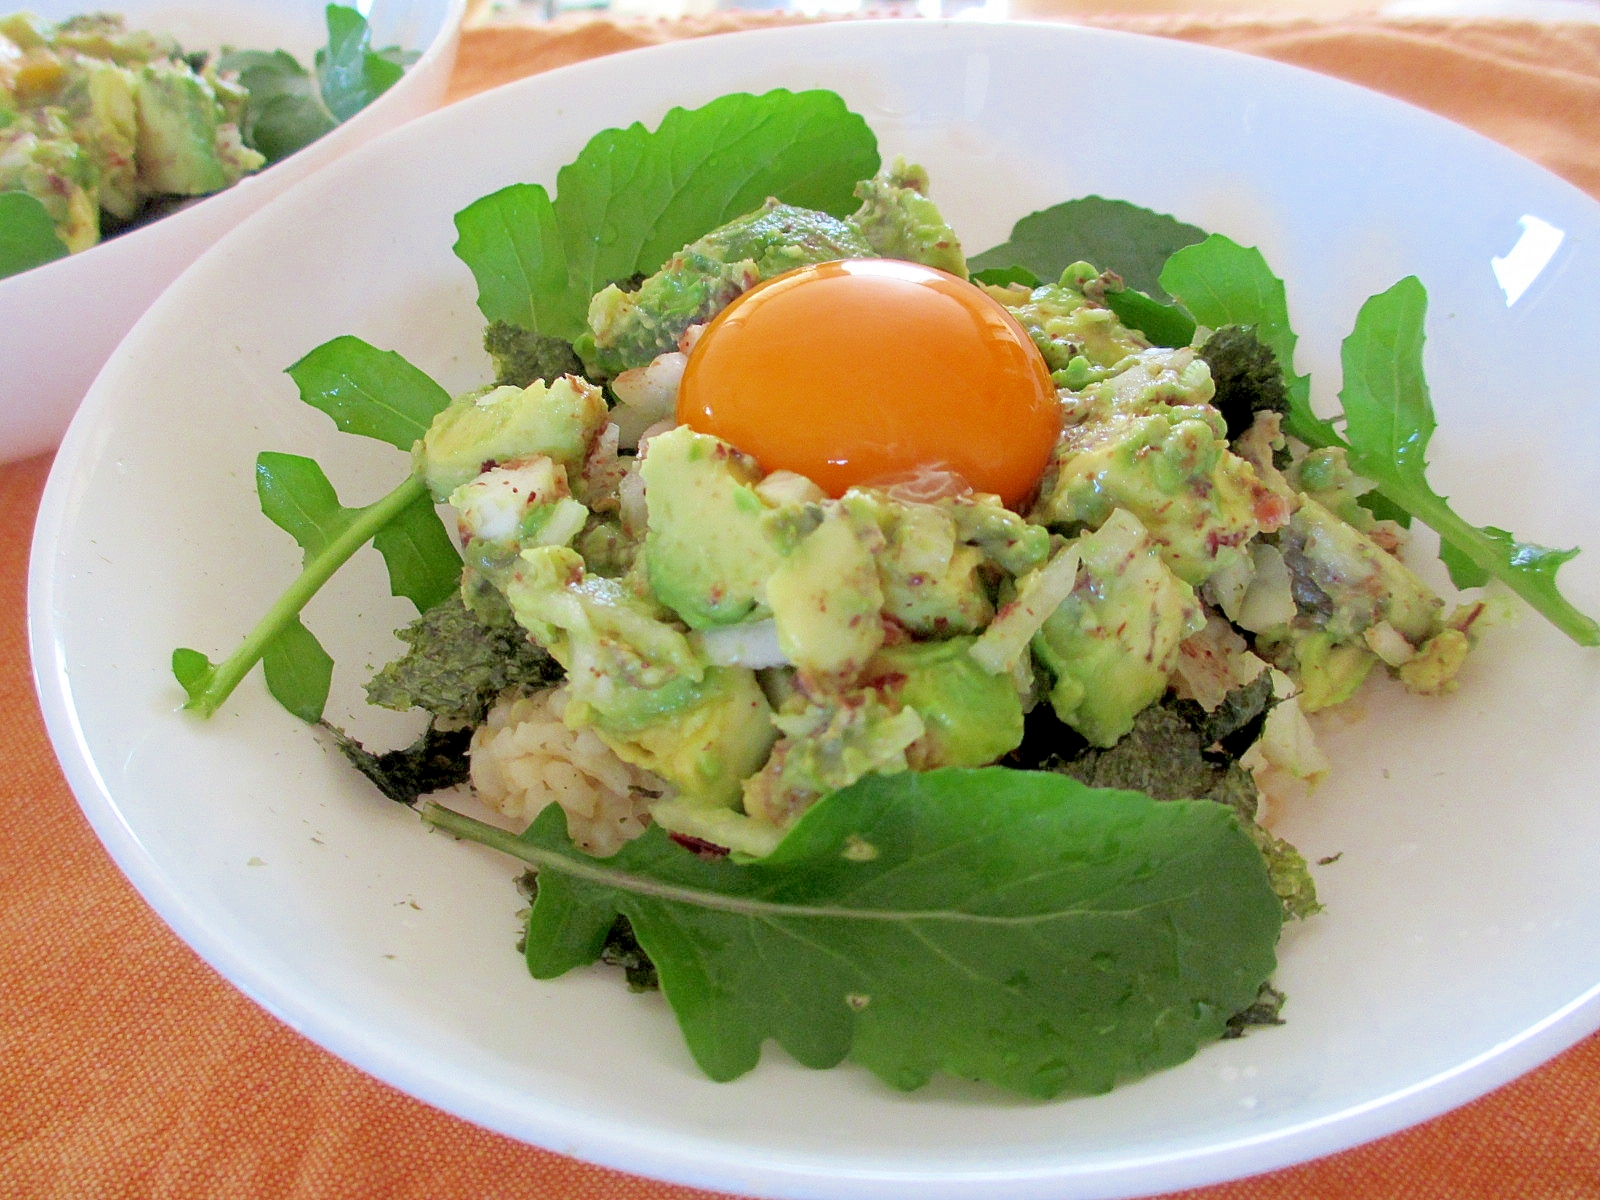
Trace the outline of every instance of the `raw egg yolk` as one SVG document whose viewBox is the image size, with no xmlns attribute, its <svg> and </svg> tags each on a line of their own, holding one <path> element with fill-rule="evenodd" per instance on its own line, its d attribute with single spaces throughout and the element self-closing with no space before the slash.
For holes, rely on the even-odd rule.
<svg viewBox="0 0 1600 1200">
<path fill-rule="evenodd" d="M 677 420 L 752 455 L 765 471 L 788 470 L 806 476 L 835 498 L 852 485 L 887 484 L 933 468 L 954 472 L 979 492 L 996 493 L 1012 509 L 1027 502 L 1047 464 L 1060 428 L 1060 408 L 1044 357 L 1008 310 L 977 286 L 937 269 L 899 260 L 859 259 L 809 265 L 768 280 L 736 298 L 706 326 L 689 354 L 677 401 Z"/>
</svg>

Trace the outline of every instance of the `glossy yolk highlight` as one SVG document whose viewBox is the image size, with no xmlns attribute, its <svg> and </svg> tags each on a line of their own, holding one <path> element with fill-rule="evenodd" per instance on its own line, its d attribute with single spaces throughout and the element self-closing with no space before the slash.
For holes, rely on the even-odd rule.
<svg viewBox="0 0 1600 1200">
<path fill-rule="evenodd" d="M 1033 494 L 1060 429 L 1060 409 L 1044 358 L 1008 311 L 976 286 L 937 269 L 895 260 L 862 259 L 810 265 L 769 280 L 735 299 L 707 325 L 689 355 L 677 402 L 677 420 L 751 454 L 767 472 L 784 469 L 807 476 L 834 497 L 852 485 L 884 483 L 930 467 L 954 470 L 978 491 L 997 493 L 1009 507 L 1019 507 Z"/>
</svg>

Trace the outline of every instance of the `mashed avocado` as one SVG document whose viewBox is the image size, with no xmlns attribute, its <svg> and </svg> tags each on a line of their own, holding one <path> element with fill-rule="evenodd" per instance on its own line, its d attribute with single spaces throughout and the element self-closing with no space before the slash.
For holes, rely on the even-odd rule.
<svg viewBox="0 0 1600 1200">
<path fill-rule="evenodd" d="M 469 567 L 467 589 L 498 588 L 521 628 L 565 669 L 563 721 L 648 777 L 650 819 L 688 841 L 760 857 L 821 797 L 869 775 L 1007 763 L 1041 766 L 1111 754 L 1157 705 L 1191 705 L 1195 727 L 1209 729 L 1198 750 L 1233 762 L 1231 783 L 1253 814 L 1254 782 L 1238 756 L 1266 728 L 1263 769 L 1310 775 L 1321 768 L 1303 714 L 1347 700 L 1380 662 L 1421 691 L 1446 687 L 1468 639 L 1441 621 L 1439 600 L 1380 543 L 1344 459 L 1324 452 L 1276 463 L 1277 417 L 1234 434 L 1217 406 L 1208 362 L 1193 346 L 1152 347 L 1102 303 L 1106 278 L 1080 263 L 1044 287 L 995 290 L 1056 372 L 1063 431 L 1025 512 L 959 486 L 865 481 L 834 497 L 792 471 L 769 472 L 737 446 L 682 424 L 641 434 L 638 454 L 621 451 L 602 387 L 613 375 L 669 355 L 745 287 L 795 265 L 842 256 L 898 256 L 965 272 L 957 241 L 930 200 L 921 169 L 899 161 L 856 189 L 862 208 L 845 220 L 772 201 L 689 244 L 634 290 L 603 288 L 590 305 L 590 332 L 575 345 L 588 373 L 468 394 L 444 411 L 415 449 L 420 476 L 456 509 Z M 1222 719 L 1251 680 L 1259 700 L 1246 736 Z M 1053 728 L 1049 746 L 1029 745 L 1032 728 Z"/>
</svg>

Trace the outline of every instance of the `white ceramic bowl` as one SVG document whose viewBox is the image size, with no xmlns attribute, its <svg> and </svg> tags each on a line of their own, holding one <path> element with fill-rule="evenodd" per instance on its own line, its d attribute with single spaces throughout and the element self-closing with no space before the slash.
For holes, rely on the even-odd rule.
<svg viewBox="0 0 1600 1200">
<path fill-rule="evenodd" d="M 54 448 L 102 363 L 152 300 L 220 236 L 293 183 L 370 138 L 438 106 L 449 78 L 466 0 L 371 0 L 354 6 L 366 11 L 377 46 L 396 45 L 422 53 L 400 81 L 360 113 L 299 153 L 154 223 L 0 282 L 0 463 Z M 55 21 L 87 10 L 123 13 L 131 27 L 173 34 L 186 49 L 218 50 L 221 46 L 288 51 L 309 68 L 313 52 L 326 42 L 325 0 L 128 0 L 97 5 L 80 0 L 31 0 L 8 5 Z"/>
<path fill-rule="evenodd" d="M 1600 339 L 1600 205 L 1541 170 L 1461 128 L 1359 89 L 1269 62 L 1181 44 L 1071 27 L 875 21 L 752 33 L 672 44 L 539 76 L 448 108 L 353 154 L 227 236 L 152 307 L 94 385 L 61 450 L 39 515 L 30 604 L 37 681 L 50 732 L 85 811 L 123 869 L 177 932 L 242 989 L 309 1037 L 413 1095 L 510 1135 L 621 1168 L 734 1192 L 839 1198 L 1105 1197 L 1186 1187 L 1314 1157 L 1434 1115 L 1522 1072 L 1600 1024 L 1600 807 L 1595 802 L 1600 653 L 1579 650 L 1530 613 L 1486 640 L 1450 699 L 1422 699 L 1376 685 L 1352 715 L 1323 723 L 1336 775 L 1279 826 L 1314 861 L 1327 912 L 1285 931 L 1277 981 L 1288 993 L 1287 1024 L 1205 1048 L 1190 1062 L 1101 1097 L 1031 1104 L 949 1081 L 899 1095 L 852 1066 L 812 1073 L 770 1049 L 756 1072 L 728 1085 L 699 1076 L 660 997 L 630 995 L 611 970 L 533 982 L 514 953 L 517 865 L 480 848 L 424 834 L 411 812 L 384 801 L 250 679 L 208 725 L 181 716 L 167 658 L 176 645 L 226 651 L 297 569 L 298 550 L 256 510 L 251 463 L 263 448 L 316 456 L 350 505 L 381 495 L 407 470 L 403 454 L 344 434 L 299 401 L 283 369 L 325 338 L 350 333 L 399 351 L 454 391 L 486 379 L 473 281 L 452 253 L 454 212 L 480 195 L 520 179 L 548 184 L 594 132 L 733 90 L 834 87 L 872 122 L 883 149 L 927 164 L 938 201 L 972 251 L 995 244 L 1021 214 L 1087 192 L 1129 199 L 1260 246 L 1288 283 L 1301 354 L 1325 406 L 1338 386 L 1338 347 L 1364 298 L 1414 271 L 1431 290 L 1427 360 L 1440 420 L 1433 477 L 1465 515 L 1556 546 L 1591 543 L 1562 579 L 1582 607 L 1600 611 L 1600 422 L 1586 350 Z M 319 596 L 306 617 L 341 665 L 329 714 L 393 745 L 413 728 L 360 708 L 364 674 L 397 650 L 388 631 L 408 618 L 369 553 Z M 1513 250 L 1528 227 L 1562 232 L 1543 269 Z M 1422 536 L 1416 560 L 1442 583 Z"/>
</svg>

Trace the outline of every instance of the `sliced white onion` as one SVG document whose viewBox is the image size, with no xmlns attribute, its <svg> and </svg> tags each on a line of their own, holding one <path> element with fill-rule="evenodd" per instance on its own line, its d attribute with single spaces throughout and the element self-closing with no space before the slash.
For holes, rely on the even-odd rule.
<svg viewBox="0 0 1600 1200">
<path fill-rule="evenodd" d="M 705 658 L 712 665 L 760 669 L 790 665 L 789 660 L 780 649 L 776 621 L 769 619 L 703 630 L 694 635 Z"/>
</svg>

